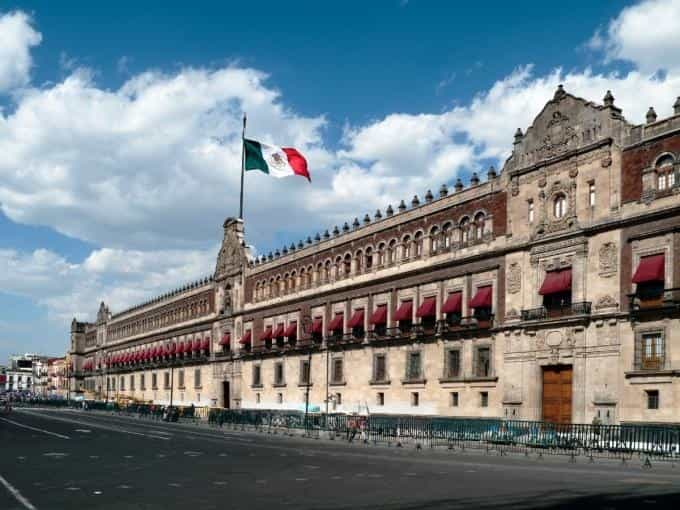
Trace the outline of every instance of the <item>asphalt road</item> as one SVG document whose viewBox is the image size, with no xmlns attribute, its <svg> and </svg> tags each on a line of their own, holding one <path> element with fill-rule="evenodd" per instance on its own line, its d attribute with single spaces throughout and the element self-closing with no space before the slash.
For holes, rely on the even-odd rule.
<svg viewBox="0 0 680 510">
<path fill-rule="evenodd" d="M 652 469 L 643 469 L 638 462 L 626 465 L 608 461 L 569 463 L 567 458 L 535 458 L 487 456 L 477 453 L 388 448 L 253 433 L 227 432 L 185 424 L 173 424 L 68 410 L 16 410 L 9 415 L 0 414 L 0 509 L 178 509 L 273 509 L 277 508 L 342 509 L 382 508 L 389 509 L 510 508 L 572 508 L 579 504 L 587 508 L 676 508 L 680 501 L 680 468 L 655 463 Z"/>
</svg>

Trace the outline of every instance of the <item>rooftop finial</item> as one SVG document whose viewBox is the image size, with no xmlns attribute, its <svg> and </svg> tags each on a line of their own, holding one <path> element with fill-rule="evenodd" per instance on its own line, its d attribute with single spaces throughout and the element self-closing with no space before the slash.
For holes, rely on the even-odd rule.
<svg viewBox="0 0 680 510">
<path fill-rule="evenodd" d="M 518 127 L 514 135 L 514 144 L 517 144 L 521 142 L 523 137 L 524 136 L 522 131 L 521 128 Z"/>
<path fill-rule="evenodd" d="M 554 100 L 559 100 L 565 96 L 566 94 L 566 92 L 565 92 L 562 84 L 559 84 L 556 91 L 555 90 Z"/>
<path fill-rule="evenodd" d="M 446 184 L 442 184 L 440 188 L 439 193 L 440 198 L 446 197 L 448 194 L 448 188 Z"/>
<path fill-rule="evenodd" d="M 646 114 L 646 120 L 648 124 L 651 123 L 655 122 L 657 119 L 657 115 L 653 107 L 650 106 L 650 107 Z"/>
<path fill-rule="evenodd" d="M 676 115 L 680 114 L 680 96 L 678 96 L 673 106 L 674 110 L 674 114 Z"/>
<path fill-rule="evenodd" d="M 610 90 L 607 90 L 603 100 L 604 104 L 606 107 L 610 107 L 614 105 L 614 97 L 611 92 Z"/>
</svg>

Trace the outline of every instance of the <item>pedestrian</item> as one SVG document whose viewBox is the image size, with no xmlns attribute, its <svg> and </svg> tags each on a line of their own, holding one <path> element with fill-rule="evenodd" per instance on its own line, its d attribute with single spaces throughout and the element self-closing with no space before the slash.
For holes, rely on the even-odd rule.
<svg viewBox="0 0 680 510">
<path fill-rule="evenodd" d="M 352 419 L 350 422 L 350 431 L 349 442 L 351 443 L 355 437 L 358 431 L 358 424 L 356 419 Z"/>
</svg>

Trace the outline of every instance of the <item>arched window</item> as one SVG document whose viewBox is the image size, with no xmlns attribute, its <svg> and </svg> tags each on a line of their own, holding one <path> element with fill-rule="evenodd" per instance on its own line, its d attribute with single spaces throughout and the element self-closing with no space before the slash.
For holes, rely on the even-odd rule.
<svg viewBox="0 0 680 510">
<path fill-rule="evenodd" d="M 366 270 L 370 270 L 372 268 L 373 260 L 373 252 L 371 247 L 367 247 L 365 253 L 365 261 L 364 265 L 366 269 Z"/>
<path fill-rule="evenodd" d="M 328 282 L 330 281 L 331 273 L 331 261 L 329 260 L 325 262 L 323 278 L 324 282 Z"/>
<path fill-rule="evenodd" d="M 562 218 L 566 213 L 567 207 L 567 203 L 566 196 L 560 192 L 559 194 L 555 196 L 553 203 L 553 214 L 556 219 Z"/>
<path fill-rule="evenodd" d="M 348 254 L 350 253 L 346 254 L 343 260 L 343 273 L 345 277 L 346 277 L 350 276 L 351 272 L 352 262 L 352 258 L 350 254 Z"/>
<path fill-rule="evenodd" d="M 355 255 L 356 272 L 357 274 L 361 274 L 362 273 L 364 260 L 363 256 L 363 252 L 362 250 L 358 250 Z"/>
<path fill-rule="evenodd" d="M 387 263 L 391 265 L 395 263 L 396 261 L 395 255 L 396 247 L 396 240 L 391 240 L 389 243 L 387 250 Z"/>
<path fill-rule="evenodd" d="M 305 268 L 301 268 L 300 273 L 300 285 L 303 290 L 307 287 L 307 275 L 306 270 Z"/>
<path fill-rule="evenodd" d="M 310 265 L 307 269 L 307 275 L 306 284 L 308 288 L 312 286 L 313 280 L 313 266 Z"/>
<path fill-rule="evenodd" d="M 423 251 L 423 233 L 421 232 L 417 232 L 414 237 L 414 245 L 415 257 L 418 258 L 422 257 Z"/>
<path fill-rule="evenodd" d="M 385 257 L 385 243 L 380 243 L 378 247 L 378 264 L 381 268 L 386 262 Z"/>
<path fill-rule="evenodd" d="M 408 260 L 411 254 L 411 239 L 409 235 L 406 235 L 402 240 L 402 256 L 403 260 Z"/>
<path fill-rule="evenodd" d="M 468 217 L 466 217 L 461 220 L 460 226 L 461 234 L 461 239 L 460 239 L 462 243 L 467 243 L 470 239 L 470 221 Z"/>
<path fill-rule="evenodd" d="M 290 292 L 295 292 L 297 288 L 297 274 L 294 270 L 291 274 L 289 289 Z"/>
<path fill-rule="evenodd" d="M 475 217 L 474 221 L 474 225 L 475 239 L 478 240 L 482 240 L 484 232 L 485 221 L 485 217 L 484 213 L 480 212 Z"/>
<path fill-rule="evenodd" d="M 657 191 L 663 191 L 667 189 L 671 189 L 675 184 L 675 175 L 673 167 L 673 159 L 670 154 L 659 159 L 656 164 L 657 182 Z"/>
<path fill-rule="evenodd" d="M 343 264 L 343 259 L 341 256 L 337 256 L 335 260 L 335 278 L 338 279 L 343 276 L 344 272 L 342 268 Z"/>
<path fill-rule="evenodd" d="M 444 250 L 449 250 L 451 246 L 451 238 L 452 226 L 450 222 L 448 222 L 443 225 L 442 230 L 442 242 Z"/>
<path fill-rule="evenodd" d="M 439 246 L 439 230 L 437 226 L 431 228 L 429 236 L 430 236 L 430 254 L 436 254 Z"/>
</svg>

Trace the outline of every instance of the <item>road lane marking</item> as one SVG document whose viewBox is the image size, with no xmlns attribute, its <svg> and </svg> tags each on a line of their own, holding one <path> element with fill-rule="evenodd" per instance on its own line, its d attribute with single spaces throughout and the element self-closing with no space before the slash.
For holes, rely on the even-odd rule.
<svg viewBox="0 0 680 510">
<path fill-rule="evenodd" d="M 43 456 L 55 458 L 62 458 L 67 456 L 69 454 L 57 452 L 47 452 L 49 453 L 44 453 Z"/>
<path fill-rule="evenodd" d="M 63 439 L 69 439 L 71 437 L 60 434 L 46 430 L 34 427 L 27 425 L 11 420 L 4 418 L 0 418 L 0 420 L 13 424 L 16 426 L 27 429 L 39 432 L 46 434 Z"/>
<path fill-rule="evenodd" d="M 0 475 L 0 482 L 10 493 L 18 502 L 22 504 L 25 509 L 30 510 L 36 510 L 36 507 L 33 506 L 30 501 L 23 496 L 19 491 L 19 490 L 12 486 L 5 478 Z"/>
</svg>

